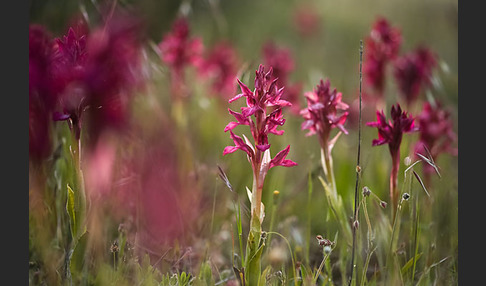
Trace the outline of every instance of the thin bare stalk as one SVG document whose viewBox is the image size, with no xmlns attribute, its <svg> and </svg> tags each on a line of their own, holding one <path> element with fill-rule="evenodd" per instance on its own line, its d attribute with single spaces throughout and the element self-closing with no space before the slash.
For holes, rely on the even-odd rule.
<svg viewBox="0 0 486 286">
<path fill-rule="evenodd" d="M 361 283 L 360 285 L 364 286 L 366 281 L 367 281 L 366 275 L 369 264 L 369 262 L 373 253 L 376 249 L 377 248 L 371 249 L 372 245 L 372 229 L 367 209 L 367 201 L 365 196 L 362 201 L 363 208 L 364 214 L 368 229 L 368 244 L 367 255 L 364 267 L 363 266 Z"/>
<path fill-rule="evenodd" d="M 320 264 L 318 270 L 317 270 L 315 275 L 313 279 L 313 284 L 316 285 L 320 272 L 321 274 L 322 269 L 325 264 L 325 263 L 329 257 L 329 256 L 331 252 L 329 253 L 324 255 L 323 259 Z"/>
<path fill-rule="evenodd" d="M 359 202 L 358 189 L 361 169 L 360 164 L 361 130 L 361 122 L 362 118 L 361 114 L 362 104 L 362 62 L 363 46 L 363 42 L 364 41 L 360 40 L 360 49 L 359 54 L 360 52 L 359 79 L 359 114 L 358 137 L 357 161 L 356 172 L 355 190 L 354 205 L 354 209 L 353 222 L 356 222 L 358 218 L 358 206 Z M 356 233 L 357 227 L 353 227 L 352 230 L 353 241 L 352 245 L 351 268 L 351 272 L 349 277 L 349 281 L 348 285 L 351 285 L 353 278 L 353 274 L 355 266 L 354 262 L 356 247 Z"/>
</svg>

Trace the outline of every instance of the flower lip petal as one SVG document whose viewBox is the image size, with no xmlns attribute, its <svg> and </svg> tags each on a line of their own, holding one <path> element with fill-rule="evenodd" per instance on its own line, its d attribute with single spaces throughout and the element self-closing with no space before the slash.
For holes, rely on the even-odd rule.
<svg viewBox="0 0 486 286">
<path fill-rule="evenodd" d="M 274 158 L 270 161 L 270 168 L 277 166 L 281 166 L 288 167 L 295 166 L 298 164 L 291 160 L 285 159 L 288 154 L 290 149 L 290 145 L 287 146 L 287 147 L 276 154 Z"/>
<path fill-rule="evenodd" d="M 256 145 L 256 148 L 261 151 L 264 152 L 270 148 L 270 144 L 262 144 L 260 145 Z"/>
<path fill-rule="evenodd" d="M 69 119 L 71 117 L 70 114 L 63 114 L 59 112 L 54 112 L 52 117 L 54 121 L 63 121 Z"/>
<path fill-rule="evenodd" d="M 234 146 L 226 146 L 223 152 L 223 156 L 226 156 L 224 155 L 232 153 L 234 152 L 239 149 L 240 148 L 238 148 Z"/>
</svg>

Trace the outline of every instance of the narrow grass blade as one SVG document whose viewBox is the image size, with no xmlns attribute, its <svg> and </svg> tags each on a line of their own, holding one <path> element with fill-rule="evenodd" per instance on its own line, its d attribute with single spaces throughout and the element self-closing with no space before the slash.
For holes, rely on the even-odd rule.
<svg viewBox="0 0 486 286">
<path fill-rule="evenodd" d="M 429 198 L 430 196 L 430 195 L 425 186 L 419 175 L 413 170 L 413 173 L 415 177 L 420 184 L 422 188 Z"/>
<path fill-rule="evenodd" d="M 415 255 L 411 258 L 405 264 L 401 269 L 401 274 L 403 275 L 413 266 L 414 266 L 416 261 L 422 256 L 422 252 Z"/>
</svg>

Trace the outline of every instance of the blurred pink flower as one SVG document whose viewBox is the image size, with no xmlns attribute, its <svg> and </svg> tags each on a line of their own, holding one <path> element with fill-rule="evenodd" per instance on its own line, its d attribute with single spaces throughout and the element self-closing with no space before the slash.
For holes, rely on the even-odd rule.
<svg viewBox="0 0 486 286">
<path fill-rule="evenodd" d="M 186 96 L 185 92 L 181 92 L 184 88 L 184 68 L 190 66 L 199 67 L 203 61 L 203 44 L 201 38 L 191 38 L 189 26 L 187 19 L 182 17 L 175 20 L 171 31 L 163 37 L 162 41 L 158 45 L 161 52 L 161 60 L 169 66 L 171 74 L 173 96 L 177 98 Z"/>
<path fill-rule="evenodd" d="M 402 41 L 401 31 L 397 28 L 392 27 L 387 19 L 382 17 L 378 17 L 375 21 L 373 25 L 372 29 L 368 38 L 371 42 L 375 43 L 375 49 L 374 51 L 376 56 L 391 59 L 395 58 L 398 54 Z"/>
<path fill-rule="evenodd" d="M 457 140 L 457 136 L 453 130 L 453 125 L 450 116 L 451 116 L 450 112 L 442 108 L 442 104 L 438 101 L 433 104 L 426 102 L 421 113 L 417 117 L 419 129 L 419 139 L 415 146 L 415 152 L 426 156 L 429 154 L 425 151 L 424 146 L 428 149 L 434 162 L 441 153 L 447 153 L 456 156 L 458 152 L 457 148 L 452 147 L 452 144 Z M 434 171 L 431 165 L 424 164 L 424 171 L 429 173 Z"/>
<path fill-rule="evenodd" d="M 374 90 L 378 92 L 377 96 L 382 97 L 383 95 L 386 65 L 397 56 L 402 42 L 402 38 L 400 30 L 391 26 L 386 18 L 380 17 L 375 20 L 370 33 L 365 39 L 365 56 L 363 70 L 365 80 L 371 85 Z"/>
<path fill-rule="evenodd" d="M 300 83 L 291 85 L 289 82 L 289 76 L 296 66 L 290 50 L 288 48 L 277 46 L 274 42 L 268 41 L 263 45 L 262 52 L 265 66 L 272 66 L 272 79 L 277 79 L 277 85 L 285 87 L 283 91 L 282 98 L 292 104 L 290 110 L 297 114 L 300 109 L 300 105 L 299 98 L 302 86 Z"/>
<path fill-rule="evenodd" d="M 204 78 L 210 79 L 212 82 L 211 88 L 213 93 L 220 95 L 226 98 L 234 94 L 236 90 L 236 85 L 238 62 L 237 54 L 231 43 L 222 41 L 216 44 L 209 52 L 206 59 L 202 60 L 199 66 L 199 74 Z"/>
<path fill-rule="evenodd" d="M 54 120 L 69 120 L 70 126 L 74 131 L 77 139 L 80 136 L 83 114 L 88 112 L 88 127 L 93 143 L 103 130 L 111 128 L 121 128 L 125 126 L 128 115 L 130 101 L 136 89 L 140 87 L 143 82 L 140 71 L 141 67 L 141 24 L 138 19 L 119 13 L 115 14 L 103 25 L 88 35 L 77 35 L 74 29 L 70 28 L 67 35 L 56 40 L 53 75 L 57 92 L 61 93 L 60 102 L 61 112 L 53 113 Z"/>
<path fill-rule="evenodd" d="M 51 120 L 50 115 L 55 106 L 57 98 L 50 84 L 51 80 L 52 42 L 50 33 L 42 26 L 33 24 L 29 26 L 29 158 L 35 162 L 39 162 L 46 158 L 51 152 L 50 123 Z"/>
<path fill-rule="evenodd" d="M 293 15 L 293 21 L 296 28 L 299 34 L 303 37 L 307 38 L 317 34 L 318 30 L 319 31 L 321 19 L 316 11 L 315 7 L 305 6 L 300 6 L 296 8 L 296 9 Z"/>
<path fill-rule="evenodd" d="M 55 39 L 52 75 L 53 73 L 53 79 L 52 83 L 54 87 L 55 92 L 60 94 L 60 102 L 63 112 L 61 113 L 57 111 L 53 114 L 53 119 L 57 121 L 69 120 L 70 126 L 75 133 L 76 138 L 80 138 L 81 126 L 81 116 L 88 103 L 85 99 L 85 92 L 81 89 L 82 85 L 81 82 L 84 75 L 85 71 L 85 62 L 87 57 L 86 46 L 86 35 L 78 36 L 75 32 L 73 28 L 69 28 L 67 35 Z"/>
<path fill-rule="evenodd" d="M 305 120 L 302 124 L 301 128 L 304 130 L 309 130 L 307 136 L 318 134 L 320 144 L 323 149 L 329 144 L 330 133 L 333 128 L 337 128 L 344 133 L 348 134 L 347 130 L 343 127 L 348 115 L 347 111 L 349 107 L 346 103 L 342 102 L 342 93 L 337 91 L 335 87 L 332 91 L 331 89 L 330 82 L 328 78 L 325 83 L 321 78 L 320 82 L 313 91 L 304 93 L 307 100 L 308 107 L 304 109 L 300 112 Z M 346 111 L 339 114 L 340 111 Z"/>
<path fill-rule="evenodd" d="M 107 23 L 92 32 L 88 40 L 87 47 L 88 56 L 84 81 L 89 91 L 89 101 L 90 131 L 91 136 L 95 137 L 105 129 L 112 128 L 119 130 L 126 126 L 130 110 L 130 104 L 137 90 L 143 87 L 144 81 L 142 70 L 142 43 L 144 38 L 141 20 L 133 16 L 121 13 L 115 13 Z"/>
<path fill-rule="evenodd" d="M 84 176 L 87 194 L 92 200 L 103 198 L 104 200 L 110 193 L 113 182 L 113 176 L 116 158 L 116 145 L 109 140 L 99 140 L 91 152 L 85 154 L 83 171 L 85 169 Z"/>
<path fill-rule="evenodd" d="M 114 215 L 120 220 L 126 220 L 132 218 L 136 224 L 137 244 L 145 249 L 149 249 L 155 252 L 159 252 L 175 241 L 184 246 L 191 239 L 197 236 L 197 221 L 201 216 L 201 187 L 192 175 L 180 173 L 181 168 L 179 155 L 176 151 L 178 142 L 171 125 L 163 123 L 158 125 L 157 130 L 149 134 L 141 128 L 134 128 L 130 151 L 120 149 L 119 163 L 114 165 L 111 199 L 105 200 L 112 205 Z M 107 160 L 110 155 L 106 153 L 103 160 Z M 100 175 L 99 180 L 104 179 Z"/>
<path fill-rule="evenodd" d="M 397 58 L 394 62 L 394 74 L 400 93 L 405 99 L 409 106 L 416 101 L 419 95 L 421 87 L 430 84 L 430 79 L 432 72 L 432 70 L 437 64 L 434 54 L 427 48 L 420 47 L 414 51 Z"/>
<path fill-rule="evenodd" d="M 290 50 L 286 48 L 277 46 L 274 42 L 269 41 L 264 44 L 262 49 L 264 62 L 264 65 L 272 67 L 273 70 L 272 75 L 272 79 L 278 78 L 277 83 L 280 86 L 286 86 L 288 81 L 289 73 L 294 70 L 295 64 L 291 54 Z"/>
</svg>

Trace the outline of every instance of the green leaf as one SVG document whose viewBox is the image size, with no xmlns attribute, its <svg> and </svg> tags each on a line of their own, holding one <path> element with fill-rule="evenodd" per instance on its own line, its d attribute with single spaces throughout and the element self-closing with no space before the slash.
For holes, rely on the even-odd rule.
<svg viewBox="0 0 486 286">
<path fill-rule="evenodd" d="M 251 220 L 250 231 L 248 236 L 247 243 L 245 265 L 245 278 L 247 282 L 247 285 L 259 285 L 259 281 L 261 273 L 261 256 L 264 245 L 265 245 L 264 240 L 261 239 L 261 227 L 259 218 L 252 216 Z"/>
<path fill-rule="evenodd" d="M 73 241 L 77 239 L 77 232 L 78 228 L 76 219 L 75 208 L 75 194 L 73 190 L 68 183 L 67 188 L 67 199 L 66 208 L 69 218 L 71 233 Z"/>
<path fill-rule="evenodd" d="M 200 267 L 199 274 L 197 280 L 196 280 L 194 285 L 207 286 L 211 286 L 215 284 L 215 282 L 212 275 L 212 271 L 210 266 L 208 262 L 203 262 Z"/>
<path fill-rule="evenodd" d="M 261 278 L 259 282 L 259 286 L 263 286 L 267 285 L 267 281 L 266 276 L 267 278 L 268 274 L 271 270 L 272 269 L 270 265 L 268 265 L 262 273 Z"/>
<path fill-rule="evenodd" d="M 421 257 L 422 253 L 422 252 L 416 255 L 408 260 L 406 264 L 402 267 L 401 272 L 402 275 L 404 275 L 414 263 L 414 261 L 416 261 Z"/>
<path fill-rule="evenodd" d="M 69 265 L 70 265 L 70 269 L 73 275 L 80 274 L 81 274 L 84 265 L 85 255 L 88 237 L 88 232 L 86 231 L 81 235 L 77 241 L 77 242 L 73 249 L 72 256 L 71 254 Z"/>
</svg>

